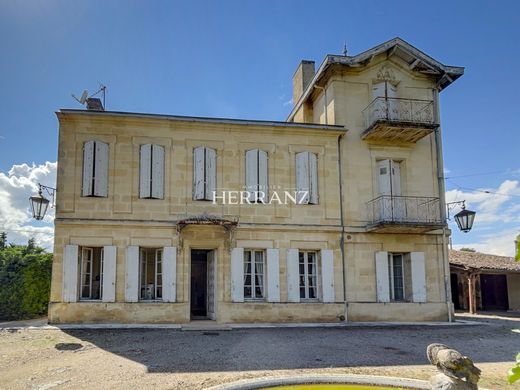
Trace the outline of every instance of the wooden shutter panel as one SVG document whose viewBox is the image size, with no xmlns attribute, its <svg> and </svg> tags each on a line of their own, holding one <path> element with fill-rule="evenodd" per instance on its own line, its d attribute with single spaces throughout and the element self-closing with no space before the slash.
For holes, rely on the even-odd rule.
<svg viewBox="0 0 520 390">
<path fill-rule="evenodd" d="M 318 204 L 318 196 L 319 198 L 318 189 L 318 173 L 317 154 L 308 152 L 307 154 L 308 158 L 309 180 L 309 204 Z"/>
<path fill-rule="evenodd" d="M 151 154 L 152 148 L 152 144 L 145 144 L 140 146 L 140 165 L 139 188 L 139 198 L 149 198 L 151 195 L 150 188 L 151 190 L 151 160 L 152 156 Z"/>
<path fill-rule="evenodd" d="M 200 200 L 204 199 L 204 195 L 205 181 L 204 177 L 205 167 L 205 149 L 203 146 L 194 148 L 193 156 L 194 154 L 193 166 L 193 200 Z"/>
<path fill-rule="evenodd" d="M 62 294 L 63 302 L 76 302 L 78 297 L 78 245 L 66 245 L 64 249 L 63 262 L 63 287 Z"/>
<path fill-rule="evenodd" d="M 157 199 L 164 199 L 164 176 L 165 154 L 164 147 L 160 145 L 152 145 L 152 174 L 151 197 Z"/>
<path fill-rule="evenodd" d="M 216 153 L 215 149 L 210 148 L 206 148 L 205 171 L 205 200 L 213 200 L 213 192 L 216 191 Z"/>
<path fill-rule="evenodd" d="M 164 302 L 175 302 L 176 300 L 176 247 L 164 247 L 163 252 L 162 274 L 163 294 L 163 298 L 162 298 Z"/>
<path fill-rule="evenodd" d="M 92 182 L 93 178 L 93 161 L 94 149 L 95 141 L 88 141 L 84 143 L 83 150 L 83 173 L 82 192 L 82 196 L 92 196 L 93 194 Z"/>
<path fill-rule="evenodd" d="M 265 195 L 263 200 L 267 203 L 268 199 L 269 190 L 268 185 L 268 153 L 262 150 L 258 150 L 258 181 L 259 191 L 262 191 Z M 258 196 L 261 197 L 262 193 Z"/>
<path fill-rule="evenodd" d="M 333 250 L 321 250 L 322 284 L 322 301 L 325 303 L 330 303 L 335 301 L 334 280 L 334 271 Z"/>
<path fill-rule="evenodd" d="M 246 182 L 246 189 L 249 194 L 249 200 L 254 202 L 255 198 L 255 193 L 258 189 L 258 149 L 254 149 L 246 152 L 245 174 Z"/>
<path fill-rule="evenodd" d="M 391 179 L 390 172 L 391 168 L 390 164 L 390 160 L 386 159 L 384 160 L 379 160 L 377 163 L 377 168 L 378 172 L 377 173 L 379 189 L 379 195 L 391 195 Z"/>
<path fill-rule="evenodd" d="M 298 200 L 302 199 L 301 204 L 308 204 L 310 199 L 309 193 L 310 189 L 309 176 L 309 169 L 308 152 L 301 152 L 296 154 L 296 190 L 299 192 L 298 196 Z M 306 190 L 307 194 L 303 198 L 301 192 Z"/>
<path fill-rule="evenodd" d="M 94 174 L 95 178 L 94 183 L 94 195 L 101 197 L 107 197 L 108 193 L 108 162 L 109 148 L 108 144 L 100 141 L 95 141 L 95 165 Z"/>
<path fill-rule="evenodd" d="M 390 302 L 390 287 L 389 282 L 388 259 L 388 252 L 384 251 L 379 251 L 375 253 L 376 271 L 377 300 L 379 302 Z"/>
<path fill-rule="evenodd" d="M 115 293 L 116 275 L 117 255 L 117 251 L 116 246 L 104 246 L 102 255 L 103 257 L 102 282 L 103 280 L 102 295 L 102 302 L 115 302 Z"/>
<path fill-rule="evenodd" d="M 300 300 L 299 272 L 299 253 L 298 249 L 287 249 L 287 268 L 287 277 L 288 299 L 289 302 L 299 302 Z"/>
<path fill-rule="evenodd" d="M 426 302 L 427 298 L 426 293 L 426 286 L 425 263 L 425 259 L 424 252 L 411 252 L 410 257 L 411 261 L 412 297 L 413 302 Z"/>
<path fill-rule="evenodd" d="M 137 302 L 139 297 L 139 246 L 128 246 L 126 252 L 126 261 L 125 268 L 126 266 L 125 289 L 125 302 Z"/>
<path fill-rule="evenodd" d="M 244 302 L 244 248 L 233 248 L 231 252 L 231 298 L 233 302 Z"/>
<path fill-rule="evenodd" d="M 266 249 L 267 264 L 267 302 L 280 302 L 279 270 L 279 249 Z"/>
</svg>

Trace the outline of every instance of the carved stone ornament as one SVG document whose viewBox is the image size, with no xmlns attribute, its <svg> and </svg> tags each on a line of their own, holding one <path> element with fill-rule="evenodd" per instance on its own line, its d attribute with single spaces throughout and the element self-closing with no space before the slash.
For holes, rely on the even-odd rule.
<svg viewBox="0 0 520 390">
<path fill-rule="evenodd" d="M 385 65 L 383 65 L 378 71 L 376 76 L 378 80 L 385 81 L 396 81 L 396 78 L 393 69 Z"/>
</svg>

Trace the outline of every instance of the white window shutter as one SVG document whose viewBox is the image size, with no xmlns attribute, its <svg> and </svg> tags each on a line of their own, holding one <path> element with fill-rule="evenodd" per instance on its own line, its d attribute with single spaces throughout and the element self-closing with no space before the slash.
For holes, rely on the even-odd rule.
<svg viewBox="0 0 520 390">
<path fill-rule="evenodd" d="M 176 302 L 176 253 L 176 247 L 164 247 L 163 252 L 162 274 L 163 294 L 163 302 Z"/>
<path fill-rule="evenodd" d="M 310 200 L 309 191 L 310 193 L 309 173 L 309 169 L 308 152 L 301 152 L 296 154 L 296 189 L 298 192 L 298 200 L 302 199 L 301 200 L 301 204 L 308 204 Z M 303 197 L 304 190 L 306 193 L 305 197 Z"/>
<path fill-rule="evenodd" d="M 231 298 L 233 302 L 244 302 L 244 248 L 233 248 L 231 252 Z"/>
<path fill-rule="evenodd" d="M 102 269 L 103 274 L 102 279 L 103 283 L 102 292 L 102 302 L 115 302 L 116 269 L 117 261 L 117 250 L 116 246 L 104 246 L 103 249 L 103 271 Z"/>
<path fill-rule="evenodd" d="M 94 195 L 101 197 L 108 197 L 108 184 L 109 146 L 105 142 L 95 141 L 95 165 L 94 174 L 95 178 L 94 183 Z"/>
<path fill-rule="evenodd" d="M 287 272 L 287 278 L 288 300 L 290 302 L 299 302 L 300 300 L 299 272 L 299 253 L 298 249 L 288 249 L 287 252 L 286 266 Z"/>
<path fill-rule="evenodd" d="M 384 251 L 379 251 L 375 253 L 376 273 L 377 299 L 378 302 L 390 302 L 390 286 L 389 282 L 388 259 L 388 252 Z"/>
<path fill-rule="evenodd" d="M 266 249 L 267 264 L 267 302 L 280 302 L 279 260 L 279 249 Z"/>
<path fill-rule="evenodd" d="M 379 189 L 379 195 L 391 195 L 391 177 L 390 173 L 391 167 L 390 160 L 386 159 L 384 160 L 379 160 L 377 163 L 377 168 L 378 172 L 377 173 Z"/>
<path fill-rule="evenodd" d="M 152 145 L 152 178 L 151 193 L 151 197 L 157 199 L 164 199 L 164 176 L 165 154 L 164 147 L 160 145 Z"/>
<path fill-rule="evenodd" d="M 245 175 L 246 185 L 246 189 L 249 194 L 249 200 L 254 201 L 255 197 L 255 193 L 258 189 L 258 149 L 254 149 L 246 151 Z"/>
<path fill-rule="evenodd" d="M 317 154 L 308 152 L 308 156 L 309 178 L 309 204 L 318 204 L 319 195 L 318 192 L 318 169 Z"/>
<path fill-rule="evenodd" d="M 211 148 L 206 148 L 205 165 L 205 200 L 213 200 L 213 192 L 216 191 L 216 150 Z"/>
<path fill-rule="evenodd" d="M 150 192 L 151 174 L 151 156 L 152 144 L 145 144 L 140 146 L 140 164 L 139 187 L 139 198 L 149 198 L 151 194 Z"/>
<path fill-rule="evenodd" d="M 261 191 L 265 194 L 264 201 L 268 200 L 269 187 L 268 180 L 268 153 L 262 150 L 258 150 L 258 181 L 259 191 Z"/>
<path fill-rule="evenodd" d="M 204 199 L 204 195 L 205 181 L 204 177 L 205 175 L 205 149 L 203 146 L 194 148 L 193 155 L 193 200 L 200 200 Z"/>
<path fill-rule="evenodd" d="M 321 250 L 322 284 L 322 301 L 325 303 L 331 303 L 335 301 L 334 280 L 334 269 L 333 250 Z"/>
<path fill-rule="evenodd" d="M 125 279 L 125 302 L 137 302 L 139 297 L 139 246 L 128 246 L 126 252 L 126 261 L 125 268 L 126 266 Z"/>
<path fill-rule="evenodd" d="M 410 257 L 411 259 L 412 299 L 413 302 L 426 302 L 426 286 L 425 263 L 425 259 L 424 252 L 411 252 Z"/>
<path fill-rule="evenodd" d="M 63 287 L 62 294 L 63 302 L 76 302 L 78 297 L 78 262 L 79 264 L 78 255 L 78 245 L 66 245 L 64 249 L 63 260 Z"/>
<path fill-rule="evenodd" d="M 82 192 L 82 196 L 92 196 L 93 194 L 92 182 L 93 178 L 93 163 L 94 149 L 95 141 L 88 141 L 84 143 L 83 150 L 83 173 Z"/>
</svg>

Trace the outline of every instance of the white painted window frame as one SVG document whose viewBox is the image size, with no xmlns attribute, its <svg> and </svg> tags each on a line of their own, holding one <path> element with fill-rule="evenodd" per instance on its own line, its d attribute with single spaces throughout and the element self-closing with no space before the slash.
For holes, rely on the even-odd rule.
<svg viewBox="0 0 520 390">
<path fill-rule="evenodd" d="M 388 252 L 388 264 L 390 295 L 390 302 L 406 302 L 405 269 L 405 253 L 392 253 Z M 395 297 L 395 288 L 394 269 L 395 257 L 401 256 L 401 268 L 402 290 L 402 294 L 403 298 L 398 300 Z"/>
<path fill-rule="evenodd" d="M 243 285 L 244 293 L 244 301 L 266 301 L 266 254 L 264 249 L 244 249 L 244 287 Z M 257 288 L 256 279 L 256 253 L 262 253 L 262 287 L 263 297 L 256 297 L 256 286 Z M 250 272 L 251 280 L 251 295 L 252 296 L 248 297 L 245 292 L 246 287 L 245 283 L 246 275 L 246 264 L 248 263 L 246 260 L 246 253 L 250 253 L 251 274 Z"/>
<path fill-rule="evenodd" d="M 320 300 L 319 281 L 319 251 L 311 250 L 299 250 L 298 259 L 298 271 L 299 283 L 299 291 L 300 301 L 307 302 L 315 302 Z M 315 284 L 316 297 L 312 298 L 309 297 L 309 292 L 310 288 L 309 283 L 309 274 L 308 270 L 309 260 L 309 254 L 314 254 L 314 263 L 315 274 L 311 274 L 314 278 Z M 300 272 L 300 254 L 303 254 L 304 273 L 303 276 Z M 305 295 L 304 297 L 301 297 L 301 288 L 304 287 Z M 301 285 L 301 279 L 302 275 L 304 278 L 304 286 Z"/>
<path fill-rule="evenodd" d="M 104 250 L 101 246 L 100 251 L 100 293 L 99 298 L 92 298 L 93 271 L 94 253 L 94 247 L 81 247 L 79 259 L 79 267 L 80 271 L 79 276 L 79 284 L 78 282 L 79 289 L 78 300 L 83 302 L 86 301 L 102 301 L 103 297 L 103 282 Z M 86 270 L 84 269 L 85 265 L 84 257 L 88 252 L 90 255 L 90 271 L 88 285 L 84 284 L 84 278 Z M 88 286 L 89 290 L 89 297 L 82 297 L 83 293 L 83 286 Z"/>
<path fill-rule="evenodd" d="M 138 302 L 163 302 L 163 293 L 162 288 L 163 284 L 162 271 L 163 266 L 162 262 L 163 254 L 163 248 L 150 248 L 141 247 L 139 250 L 139 256 L 138 283 L 139 281 L 138 290 Z M 143 298 L 142 290 L 143 288 L 143 280 L 147 281 L 147 267 L 142 268 L 144 263 L 145 265 L 148 259 L 146 256 L 152 251 L 154 251 L 154 299 L 149 299 Z M 161 291 L 161 297 L 157 298 L 159 288 Z M 158 272 L 158 264 L 162 265 L 161 266 L 161 272 Z M 158 283 L 159 276 L 161 278 L 161 282 L 159 285 Z M 147 259 L 144 262 L 143 259 Z"/>
</svg>

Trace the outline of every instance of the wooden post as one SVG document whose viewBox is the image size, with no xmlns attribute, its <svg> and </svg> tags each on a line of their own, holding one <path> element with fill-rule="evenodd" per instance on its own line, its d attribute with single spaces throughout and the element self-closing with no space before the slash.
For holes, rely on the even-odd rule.
<svg viewBox="0 0 520 390">
<path fill-rule="evenodd" d="M 469 304 L 469 313 L 472 314 L 476 314 L 476 298 L 475 283 L 476 275 L 474 274 L 469 274 L 468 277 L 468 284 Z"/>
</svg>

